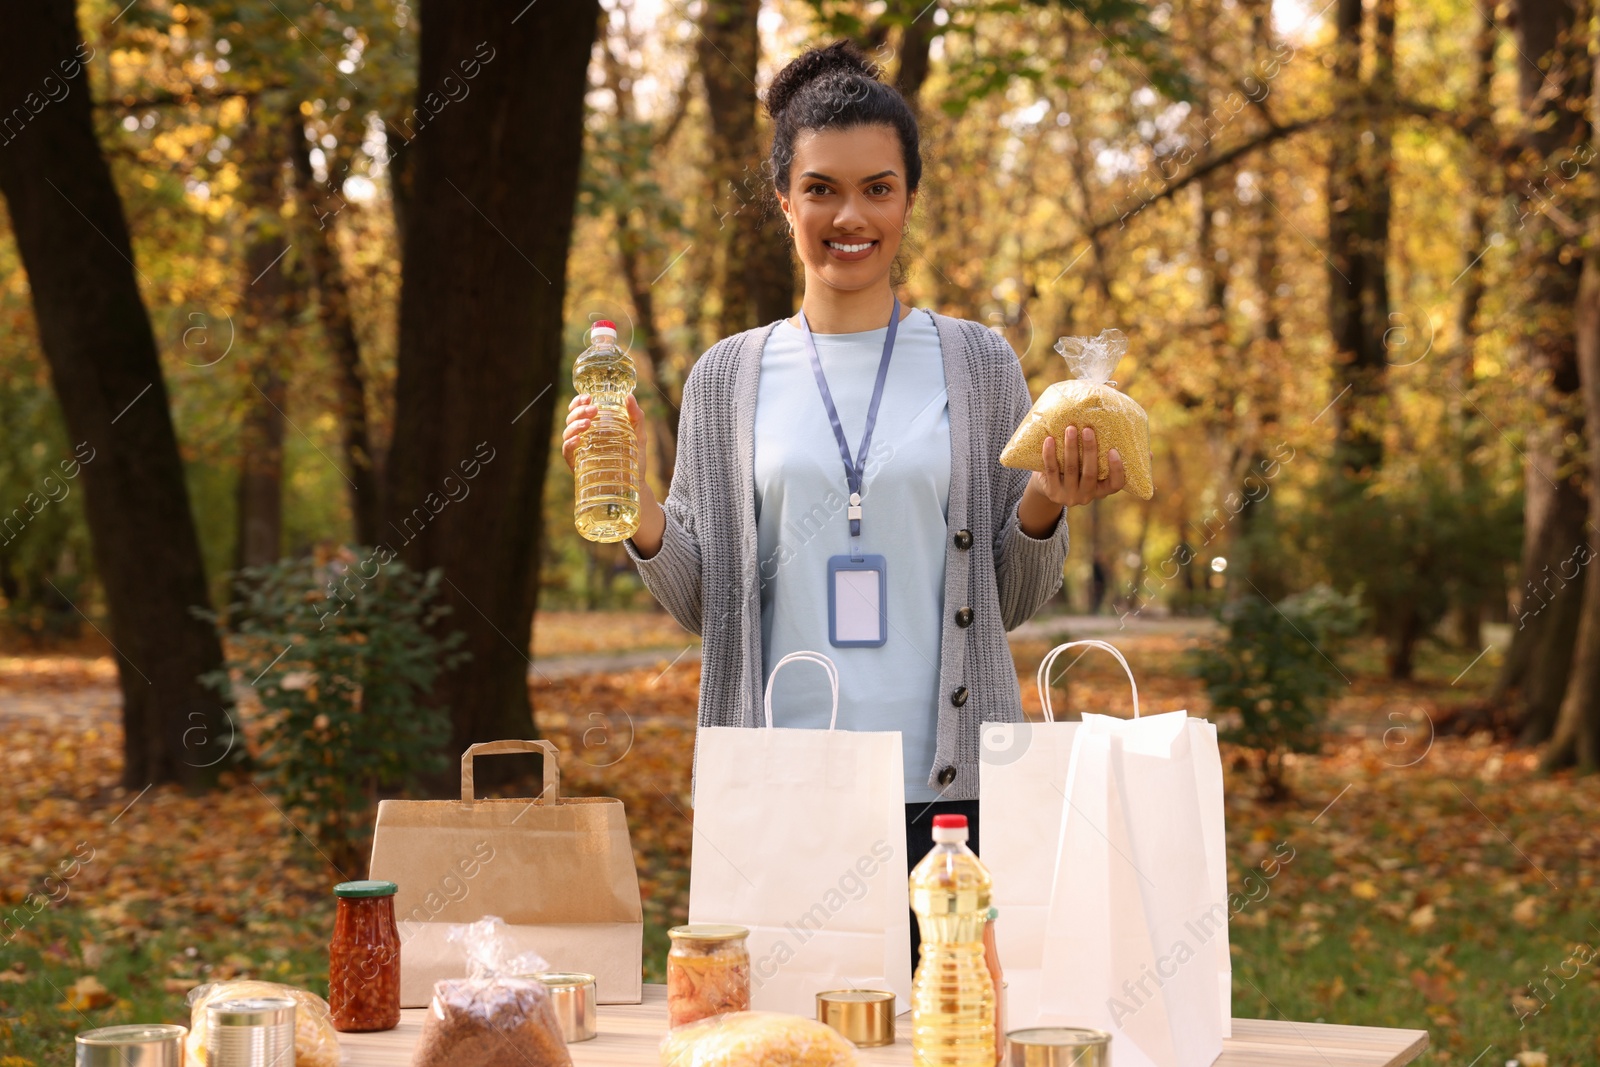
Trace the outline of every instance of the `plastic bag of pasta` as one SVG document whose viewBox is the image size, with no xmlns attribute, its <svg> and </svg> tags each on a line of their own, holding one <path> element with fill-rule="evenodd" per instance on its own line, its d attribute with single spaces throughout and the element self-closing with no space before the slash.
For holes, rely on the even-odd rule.
<svg viewBox="0 0 1600 1067">
<path fill-rule="evenodd" d="M 545 985 L 533 978 L 516 976 L 547 970 L 546 962 L 532 953 L 510 958 L 503 920 L 488 915 L 478 922 L 455 926 L 446 937 L 464 943 L 470 976 L 438 981 L 411 1061 L 413 1067 L 570 1067 L 572 1062 Z"/>
<path fill-rule="evenodd" d="M 337 1067 L 340 1060 L 338 1037 L 331 1020 L 330 1007 L 324 999 L 307 990 L 272 982 L 252 980 L 235 980 L 203 984 L 190 991 L 187 998 L 191 1011 L 191 1022 L 186 1044 L 186 1063 L 206 1067 L 207 1006 L 214 1001 L 262 997 L 288 997 L 296 1001 L 295 1022 L 295 1060 L 297 1067 Z"/>
<path fill-rule="evenodd" d="M 853 1067 L 858 1063 L 852 1043 L 823 1023 L 793 1015 L 772 1012 L 748 1011 L 716 1016 L 669 1031 L 660 1046 L 660 1067 L 747 1067 L 758 1064 L 762 1067 Z"/>
<path fill-rule="evenodd" d="M 1000 463 L 1009 468 L 1040 471 L 1044 469 L 1042 448 L 1046 437 L 1056 437 L 1059 447 L 1063 431 L 1069 426 L 1094 429 L 1098 448 L 1097 467 L 1100 480 L 1109 477 L 1109 451 L 1115 447 L 1123 464 L 1128 492 L 1148 501 L 1153 495 L 1148 418 L 1142 406 L 1117 389 L 1111 375 L 1127 349 L 1127 338 L 1118 330 L 1106 329 L 1097 337 L 1062 337 L 1054 348 L 1065 358 L 1073 377 L 1045 388 L 1000 455 Z"/>
</svg>

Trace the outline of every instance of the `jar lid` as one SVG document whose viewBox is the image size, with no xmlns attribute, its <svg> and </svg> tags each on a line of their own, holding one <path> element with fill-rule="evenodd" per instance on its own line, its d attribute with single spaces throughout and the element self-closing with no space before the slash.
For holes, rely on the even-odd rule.
<svg viewBox="0 0 1600 1067">
<path fill-rule="evenodd" d="M 214 1027 L 294 1025 L 296 1002 L 290 997 L 249 997 L 213 1002 L 207 1006 L 209 1024 Z"/>
<path fill-rule="evenodd" d="M 748 936 L 750 930 L 746 927 L 729 924 L 691 924 L 672 928 L 668 931 L 670 940 L 711 941 L 741 939 Z"/>
<path fill-rule="evenodd" d="M 389 896 L 397 893 L 398 887 L 395 882 L 379 880 L 360 880 L 340 883 L 334 887 L 335 895 L 342 898 L 363 898 Z"/>
</svg>

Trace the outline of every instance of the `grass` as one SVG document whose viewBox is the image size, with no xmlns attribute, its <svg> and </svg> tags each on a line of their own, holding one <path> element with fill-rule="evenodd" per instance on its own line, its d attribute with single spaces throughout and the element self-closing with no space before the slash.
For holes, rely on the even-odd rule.
<svg viewBox="0 0 1600 1067">
<path fill-rule="evenodd" d="M 1477 652 L 1425 645 L 1416 682 L 1397 685 L 1382 679 L 1380 648 L 1361 643 L 1339 664 L 1351 681 L 1331 711 L 1324 750 L 1289 763 L 1294 797 L 1271 807 L 1257 802 L 1241 754 L 1226 749 L 1230 887 L 1258 887 L 1232 922 L 1235 1015 L 1428 1029 L 1432 1046 L 1421 1063 L 1483 1066 L 1542 1050 L 1551 1064 L 1600 1063 L 1600 957 L 1585 963 L 1587 948 L 1600 949 L 1600 889 L 1596 889 L 1600 779 L 1541 776 L 1533 753 L 1481 739 L 1434 737 L 1431 723 L 1447 705 L 1480 695 L 1495 673 L 1493 652 L 1452 685 Z M 80 1029 L 131 1021 L 185 1021 L 184 993 L 198 982 L 247 974 L 323 990 L 334 873 L 247 780 L 203 798 L 163 786 L 139 797 L 117 788 L 120 740 L 113 677 L 105 660 L 25 656 L 0 659 L 0 718 L 10 743 L 0 753 L 0 900 L 11 915 L 83 841 L 95 851 L 68 885 L 69 893 L 0 945 L 0 1067 L 71 1063 L 71 1036 Z M 686 918 L 690 837 L 688 791 L 697 666 L 680 665 L 575 677 L 533 688 L 542 729 L 563 748 L 565 792 L 619 797 L 626 803 L 646 909 L 646 980 L 661 981 L 668 928 Z M 1111 638 L 1130 655 L 1147 710 L 1208 711 L 1195 682 L 1180 669 L 1194 642 L 1168 635 Z M 1127 706 L 1127 683 L 1111 658 L 1092 654 L 1074 666 L 1057 710 L 1118 712 Z M 632 623 L 626 620 L 569 638 L 566 648 L 625 647 Z M 1026 708 L 1038 718 L 1031 673 L 1047 646 L 1023 642 L 1016 649 Z M 1246 878 L 1285 848 L 1294 853 L 1271 880 Z"/>
</svg>

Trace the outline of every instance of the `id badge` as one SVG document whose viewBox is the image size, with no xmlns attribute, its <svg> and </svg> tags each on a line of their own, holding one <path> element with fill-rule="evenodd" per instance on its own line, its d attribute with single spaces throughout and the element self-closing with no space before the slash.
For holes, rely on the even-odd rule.
<svg viewBox="0 0 1600 1067">
<path fill-rule="evenodd" d="M 886 560 L 882 555 L 836 555 L 828 560 L 829 642 L 835 647 L 879 647 L 887 642 L 887 615 Z"/>
</svg>

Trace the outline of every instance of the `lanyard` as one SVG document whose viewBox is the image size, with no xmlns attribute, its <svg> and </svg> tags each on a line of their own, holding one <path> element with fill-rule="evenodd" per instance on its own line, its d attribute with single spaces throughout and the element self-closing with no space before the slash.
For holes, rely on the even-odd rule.
<svg viewBox="0 0 1600 1067">
<path fill-rule="evenodd" d="M 811 364 L 844 464 L 850 494 L 848 516 L 852 538 L 860 537 L 861 527 L 861 491 L 866 459 L 885 383 L 897 330 L 900 305 L 895 296 L 876 378 L 856 459 L 852 461 L 848 444 L 803 309 L 798 316 Z"/>
</svg>

